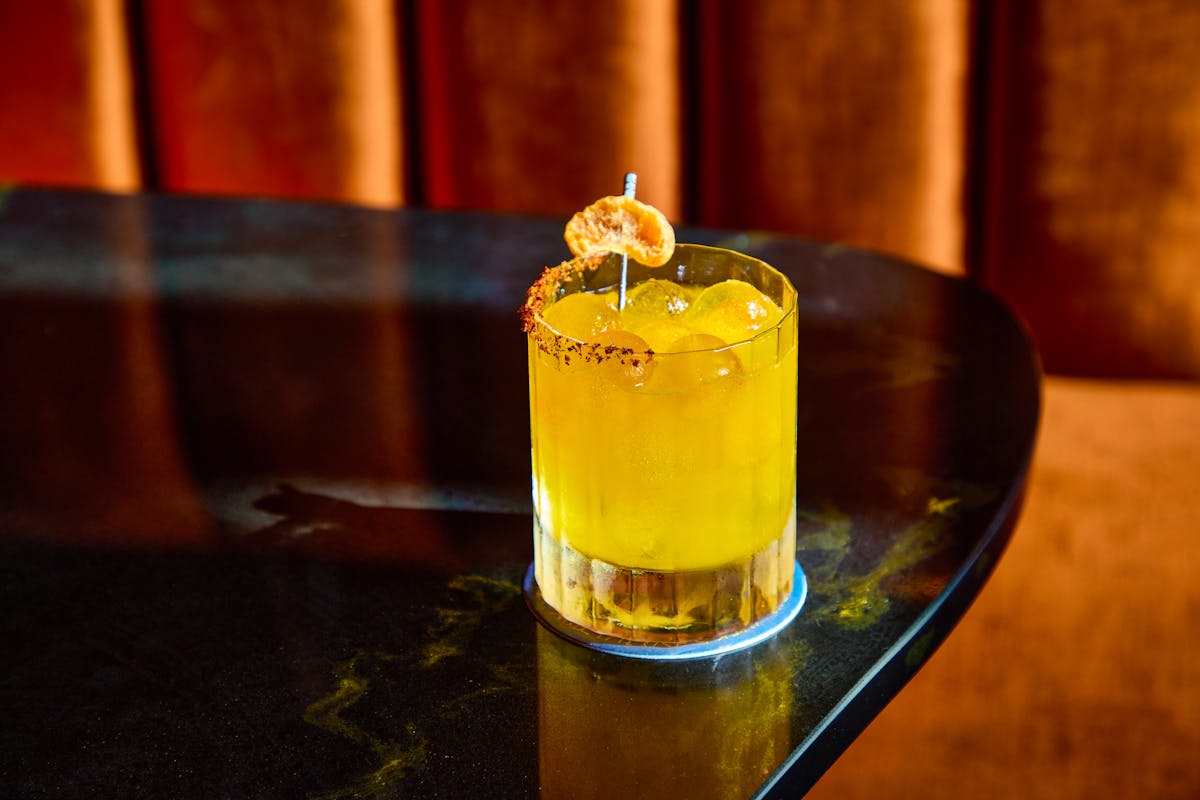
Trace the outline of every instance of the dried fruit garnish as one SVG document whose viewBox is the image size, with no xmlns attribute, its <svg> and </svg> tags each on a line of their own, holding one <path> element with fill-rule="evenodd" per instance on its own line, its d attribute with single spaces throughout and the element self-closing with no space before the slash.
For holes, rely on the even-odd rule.
<svg viewBox="0 0 1200 800">
<path fill-rule="evenodd" d="M 632 197 L 623 195 L 603 197 L 573 216 L 566 226 L 564 237 L 572 253 L 578 257 L 610 252 L 626 255 L 648 267 L 661 266 L 669 260 L 675 248 L 675 233 L 668 220 L 659 210 Z"/>
</svg>

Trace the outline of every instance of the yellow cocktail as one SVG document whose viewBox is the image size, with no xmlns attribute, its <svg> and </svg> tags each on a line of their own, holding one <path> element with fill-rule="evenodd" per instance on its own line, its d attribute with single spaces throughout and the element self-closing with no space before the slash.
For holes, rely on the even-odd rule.
<svg viewBox="0 0 1200 800">
<path fill-rule="evenodd" d="M 619 308 L 620 255 L 583 257 L 547 271 L 530 291 L 527 314 L 535 526 L 535 577 L 543 599 L 569 621 L 593 631 L 640 642 L 679 643 L 702 640 L 739 630 L 775 610 L 791 592 L 794 564 L 797 365 L 795 291 L 782 275 L 759 260 L 721 249 L 680 244 L 667 264 L 651 269 L 630 259 L 625 307 Z"/>
</svg>

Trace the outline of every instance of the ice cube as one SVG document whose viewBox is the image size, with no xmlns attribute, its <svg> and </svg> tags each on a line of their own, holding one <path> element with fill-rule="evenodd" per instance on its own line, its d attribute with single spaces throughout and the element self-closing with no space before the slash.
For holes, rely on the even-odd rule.
<svg viewBox="0 0 1200 800">
<path fill-rule="evenodd" d="M 688 391 L 702 384 L 744 374 L 743 366 L 737 354 L 727 347 L 723 340 L 710 334 L 690 333 L 679 338 L 666 347 L 655 359 L 655 368 L 652 380 L 647 383 L 647 391 L 669 393 Z"/>
<path fill-rule="evenodd" d="M 582 347 L 584 363 L 591 366 L 603 380 L 609 381 L 624 389 L 631 390 L 642 386 L 654 371 L 654 360 L 648 355 L 649 345 L 639 336 L 626 330 L 608 330 L 589 338 Z"/>
<path fill-rule="evenodd" d="M 646 325 L 652 320 L 668 320 L 681 314 L 687 310 L 689 303 L 683 288 L 670 281 L 659 279 L 649 279 L 629 289 L 627 293 L 625 307 L 621 312 L 624 328 L 633 329 Z"/>
<path fill-rule="evenodd" d="M 598 334 L 619 327 L 620 319 L 615 308 L 601 295 L 586 293 L 573 293 L 560 298 L 542 312 L 542 319 L 553 329 L 563 335 L 576 339 L 585 341 Z"/>
<path fill-rule="evenodd" d="M 642 337 L 655 352 L 664 352 L 675 342 L 691 333 L 690 329 L 674 321 L 654 319 L 633 329 L 633 332 Z"/>
<path fill-rule="evenodd" d="M 758 332 L 776 324 L 783 317 L 780 308 L 768 297 L 749 283 L 734 279 L 730 279 L 706 288 L 692 304 L 682 319 L 693 330 L 711 334 L 731 344 L 751 338 Z"/>
</svg>

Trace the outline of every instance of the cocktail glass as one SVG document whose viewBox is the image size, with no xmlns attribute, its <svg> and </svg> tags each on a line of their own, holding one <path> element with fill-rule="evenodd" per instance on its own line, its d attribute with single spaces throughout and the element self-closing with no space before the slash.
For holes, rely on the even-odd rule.
<svg viewBox="0 0 1200 800">
<path fill-rule="evenodd" d="M 530 293 L 543 299 L 527 310 L 535 556 L 526 591 L 536 612 L 560 633 L 586 643 L 611 645 L 621 654 L 679 657 L 715 652 L 709 643 L 737 638 L 736 647 L 759 640 L 768 627 L 786 625 L 803 600 L 803 576 L 795 562 L 795 515 L 797 356 L 796 292 L 784 276 L 764 262 L 727 249 L 680 244 L 668 264 L 653 269 L 628 261 L 628 298 L 637 299 L 640 284 L 656 280 L 677 283 L 694 302 L 701 289 L 733 279 L 747 282 L 767 296 L 783 311 L 778 321 L 743 340 L 712 347 L 700 336 L 695 349 L 660 353 L 617 337 L 583 340 L 560 333 L 543 318 L 553 304 L 574 293 L 614 292 L 621 276 L 621 257 L 613 255 L 577 259 L 547 272 Z"/>
</svg>

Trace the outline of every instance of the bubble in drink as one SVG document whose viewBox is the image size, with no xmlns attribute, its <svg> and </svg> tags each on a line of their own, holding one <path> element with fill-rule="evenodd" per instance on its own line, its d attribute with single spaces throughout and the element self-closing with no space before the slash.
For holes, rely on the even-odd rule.
<svg viewBox="0 0 1200 800">
<path fill-rule="evenodd" d="M 598 334 L 617 328 L 620 323 L 620 318 L 615 308 L 601 295 L 582 293 L 568 294 L 557 300 L 544 311 L 543 318 L 548 325 L 560 334 L 579 340 L 587 340 Z"/>
<path fill-rule="evenodd" d="M 694 330 L 712 334 L 730 344 L 750 339 L 758 332 L 776 325 L 783 313 L 773 301 L 753 286 L 745 282 L 736 280 L 727 280 L 706 288 L 692 304 L 682 320 Z"/>
</svg>

